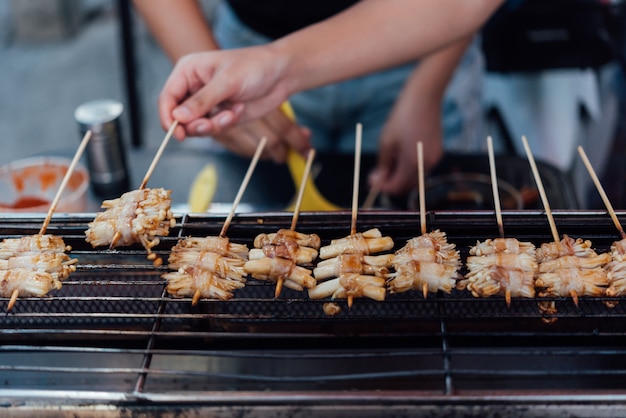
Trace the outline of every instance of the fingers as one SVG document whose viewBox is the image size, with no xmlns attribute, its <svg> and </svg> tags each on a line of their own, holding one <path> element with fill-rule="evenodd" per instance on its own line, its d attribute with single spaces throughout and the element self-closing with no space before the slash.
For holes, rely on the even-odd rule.
<svg viewBox="0 0 626 418">
<path fill-rule="evenodd" d="M 371 187 L 379 187 L 382 192 L 392 195 L 402 195 L 408 193 L 411 189 L 417 185 L 417 172 L 415 159 L 404 155 L 402 147 L 394 146 L 381 146 L 377 166 L 370 174 L 368 180 Z"/>
<path fill-rule="evenodd" d="M 282 139 L 278 133 L 263 119 L 257 119 L 226 130 L 214 137 L 231 151 L 240 155 L 248 157 L 253 155 L 261 138 L 268 138 L 261 157 L 265 159 L 270 159 L 278 163 L 284 162 L 287 154 L 288 146 Z"/>
<path fill-rule="evenodd" d="M 311 148 L 311 144 L 310 140 L 311 136 L 311 132 L 308 128 L 301 126 L 295 121 L 290 118 L 280 109 L 277 109 L 270 113 L 264 118 L 268 124 L 279 137 L 286 146 L 292 148 L 299 153 L 305 156 Z"/>
<path fill-rule="evenodd" d="M 243 104 L 240 103 L 209 117 L 206 116 L 219 104 L 232 94 L 232 87 L 227 83 L 221 83 L 213 82 L 212 74 L 214 70 L 211 61 L 204 63 L 200 61 L 200 54 L 191 54 L 179 60 L 163 87 L 158 98 L 158 110 L 161 123 L 164 129 L 168 129 L 175 119 L 179 121 L 180 127 L 176 129 L 174 136 L 180 140 L 187 136 L 204 135 L 217 132 L 235 124 L 243 112 Z"/>
</svg>

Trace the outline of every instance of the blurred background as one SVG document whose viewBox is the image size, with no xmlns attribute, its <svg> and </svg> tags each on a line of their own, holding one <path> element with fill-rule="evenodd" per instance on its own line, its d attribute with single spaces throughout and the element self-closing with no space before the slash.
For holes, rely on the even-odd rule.
<svg viewBox="0 0 626 418">
<path fill-rule="evenodd" d="M 0 165 L 25 157 L 36 155 L 73 155 L 81 137 L 74 115 L 75 109 L 83 103 L 98 99 L 113 99 L 125 104 L 121 121 L 122 135 L 135 188 L 141 179 L 164 135 L 157 116 L 156 107 L 157 95 L 171 68 L 170 63 L 128 1 L 118 0 L 0 0 L 0 125 L 2 129 L 3 149 L 0 155 Z M 152 182 L 156 185 L 173 188 L 176 203 L 185 204 L 190 182 L 218 147 L 205 139 L 194 139 L 183 142 L 172 141 Z M 626 185 L 624 172 L 626 151 L 626 98 L 622 73 L 614 88 L 620 104 L 615 124 L 609 127 L 612 152 L 601 173 L 606 188 L 617 208 L 626 208 Z M 227 201 L 234 194 L 240 178 L 234 178 L 218 198 Z M 493 101 L 485 109 L 486 129 L 502 121 L 493 118 Z M 208 16 L 219 0 L 203 0 L 203 5 Z M 580 207 L 601 207 L 600 203 L 591 199 Z M 223 175 L 219 180 L 227 182 Z"/>
</svg>

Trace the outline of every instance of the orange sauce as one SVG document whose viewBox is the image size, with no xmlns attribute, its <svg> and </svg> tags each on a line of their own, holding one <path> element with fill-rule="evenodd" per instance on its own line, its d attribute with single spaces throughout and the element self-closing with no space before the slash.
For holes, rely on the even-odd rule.
<svg viewBox="0 0 626 418">
<path fill-rule="evenodd" d="M 5 208 L 16 209 L 20 209 L 36 207 L 44 205 L 48 205 L 51 203 L 47 200 L 34 196 L 22 196 L 12 203 L 13 204 L 0 203 L 0 207 Z"/>
</svg>

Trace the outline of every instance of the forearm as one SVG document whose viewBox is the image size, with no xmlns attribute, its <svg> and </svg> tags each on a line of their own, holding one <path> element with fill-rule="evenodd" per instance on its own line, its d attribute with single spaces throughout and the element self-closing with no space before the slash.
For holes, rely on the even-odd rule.
<svg viewBox="0 0 626 418">
<path fill-rule="evenodd" d="M 407 81 L 403 90 L 403 94 L 411 96 L 422 102 L 428 103 L 437 102 L 442 102 L 445 91 L 463 55 L 472 39 L 471 35 L 440 50 L 434 52 L 422 58 L 417 67 Z"/>
<path fill-rule="evenodd" d="M 218 49 L 217 44 L 203 14 L 203 10 L 197 0 L 133 0 L 136 8 L 143 18 L 154 37 L 171 60 L 175 62 L 184 55 L 195 52 Z"/>
<path fill-rule="evenodd" d="M 501 0 L 419 0 L 364 0 L 347 10 L 327 20 L 278 40 L 271 45 L 282 56 L 289 57 L 285 64 L 287 90 L 294 92 L 362 75 L 407 62 L 438 50 L 467 37 L 478 29 L 503 1 Z"/>
</svg>

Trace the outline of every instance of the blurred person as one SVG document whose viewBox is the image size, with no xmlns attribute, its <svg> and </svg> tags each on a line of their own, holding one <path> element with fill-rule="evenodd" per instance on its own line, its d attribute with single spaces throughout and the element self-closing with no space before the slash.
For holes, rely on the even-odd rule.
<svg viewBox="0 0 626 418">
<path fill-rule="evenodd" d="M 580 206 L 586 209 L 598 194 L 577 151 L 578 145 L 582 146 L 600 176 L 603 171 L 611 151 L 619 116 L 619 82 L 621 69 L 619 63 L 623 56 L 620 45 L 624 23 L 622 2 L 599 0 L 508 0 L 487 22 L 481 34 L 487 69 L 484 87 L 485 113 L 491 115 L 486 125 L 500 149 L 525 156 L 521 136 L 526 136 L 534 157 L 558 168 L 570 178 Z"/>
<path fill-rule="evenodd" d="M 231 0 L 218 2 L 211 23 L 207 21 L 197 0 L 134 0 L 135 5 L 159 43 L 174 64 L 189 53 L 260 46 L 273 51 L 276 40 L 339 15 L 335 31 L 312 29 L 316 34 L 301 46 L 303 52 L 310 48 L 326 48 L 331 52 L 325 61 L 314 62 L 315 54 L 311 54 L 312 65 L 320 65 L 328 77 L 327 81 L 311 82 L 283 94 L 281 100 L 289 100 L 297 116 L 297 123 L 290 121 L 279 108 L 281 101 L 274 100 L 269 108 L 247 116 L 242 123 L 218 128 L 204 121 L 181 120 L 185 126 L 177 131 L 177 136 L 212 136 L 231 151 L 244 156 L 252 156 L 260 137 L 268 137 L 265 156 L 279 162 L 284 161 L 289 146 L 304 154 L 311 146 L 321 153 L 353 153 L 356 123 L 363 124 L 363 153 L 378 154 L 378 165 L 371 175 L 371 181 L 379 184 L 383 192 L 396 195 L 405 194 L 417 184 L 415 143 L 422 141 L 425 147 L 425 166 L 427 170 L 439 162 L 445 150 L 472 151 L 481 149 L 481 80 L 483 68 L 478 42 L 472 39 L 473 31 L 468 30 L 423 51 L 421 60 L 416 63 L 414 53 L 390 64 L 367 70 L 356 61 L 346 62 L 354 74 L 343 76 L 336 70 L 333 53 L 348 57 L 364 49 L 367 55 L 383 53 L 386 46 L 382 32 L 404 30 L 401 22 L 395 23 L 393 13 L 385 20 L 378 17 L 371 23 L 364 19 L 353 24 L 345 24 L 356 5 L 356 16 L 381 5 L 366 4 L 363 8 L 357 0 L 298 2 L 282 0 Z M 488 1 L 471 6 L 486 16 L 499 1 Z M 420 17 L 418 8 L 409 24 L 422 26 L 425 31 L 434 23 Z M 412 8 L 393 2 L 383 12 L 412 13 Z M 238 79 L 234 70 L 221 82 L 226 86 L 236 82 L 249 83 L 245 78 Z M 223 97 L 222 103 L 213 102 L 203 112 L 215 111 L 215 105 L 234 105 L 232 98 Z M 243 77 L 264 77 L 262 68 L 254 75 L 255 61 L 249 61 L 251 72 Z M 455 24 L 443 14 L 438 17 L 445 26 Z M 334 44 L 341 45 L 335 53 L 328 47 Z M 367 32 L 367 39 L 363 39 L 362 32 Z M 164 117 L 164 124 L 172 120 Z"/>
</svg>

